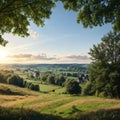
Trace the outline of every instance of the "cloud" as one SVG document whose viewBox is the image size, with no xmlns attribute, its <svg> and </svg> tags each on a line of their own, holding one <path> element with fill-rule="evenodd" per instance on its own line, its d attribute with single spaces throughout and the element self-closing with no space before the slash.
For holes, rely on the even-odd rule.
<svg viewBox="0 0 120 120">
<path fill-rule="evenodd" d="M 68 59 L 81 60 L 90 60 L 90 58 L 86 55 L 81 56 L 83 55 L 70 55 L 68 56 L 64 57 Z"/>
<path fill-rule="evenodd" d="M 37 32 L 30 29 L 29 28 L 28 32 L 30 35 L 30 37 L 35 39 L 39 37 L 39 34 Z"/>
<path fill-rule="evenodd" d="M 29 58 L 33 55 L 30 54 L 16 54 L 18 55 L 8 56 L 11 58 L 21 58 L 19 59 Z"/>
<path fill-rule="evenodd" d="M 38 55 L 28 54 L 18 54 L 16 55 L 8 56 L 8 58 L 13 59 L 17 61 L 22 61 L 20 62 L 25 61 L 30 61 L 28 62 L 37 61 L 42 61 L 45 60 L 43 61 L 48 60 L 46 61 L 51 60 L 57 59 L 53 57 L 49 57 L 45 54 Z"/>
<path fill-rule="evenodd" d="M 73 63 L 90 63 L 90 58 L 86 55 L 66 55 L 68 56 L 59 57 L 58 60 L 62 62 Z"/>
<path fill-rule="evenodd" d="M 37 55 L 29 54 L 19 54 L 8 56 L 9 60 L 16 62 L 23 63 L 23 62 L 26 63 L 90 63 L 90 58 L 86 55 L 74 55 L 60 56 L 54 55 L 51 57 L 44 53 L 42 53 Z"/>
</svg>

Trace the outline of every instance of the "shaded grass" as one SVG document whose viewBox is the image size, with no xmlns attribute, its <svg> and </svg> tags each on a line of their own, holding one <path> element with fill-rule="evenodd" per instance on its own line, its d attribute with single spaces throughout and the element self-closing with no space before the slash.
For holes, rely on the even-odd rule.
<svg viewBox="0 0 120 120">
<path fill-rule="evenodd" d="M 22 109 L 14 108 L 8 108 L 0 107 L 0 120 L 63 120 L 63 118 L 58 116 L 50 115 L 42 114 L 36 111 L 30 110 L 31 109 L 26 109 L 20 108 Z"/>
<path fill-rule="evenodd" d="M 96 111 L 86 112 L 84 113 L 78 112 L 73 116 L 68 119 L 77 120 L 120 120 L 120 108 L 118 109 L 101 109 Z"/>
<path fill-rule="evenodd" d="M 49 114 L 50 115 L 46 114 L 40 113 L 36 111 L 34 111 L 30 109 L 26 109 L 20 108 L 22 109 L 14 108 L 8 108 L 0 107 L 0 120 L 120 120 L 120 108 L 118 109 L 103 109 L 96 111 L 88 112 L 84 113 L 78 112 L 70 117 L 68 118 L 62 118 L 62 117 Z"/>
</svg>

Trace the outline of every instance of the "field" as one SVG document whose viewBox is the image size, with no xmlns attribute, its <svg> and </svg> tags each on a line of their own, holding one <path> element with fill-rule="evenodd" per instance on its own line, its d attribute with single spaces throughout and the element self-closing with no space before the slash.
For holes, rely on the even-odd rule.
<svg viewBox="0 0 120 120">
<path fill-rule="evenodd" d="M 64 88 L 56 88 L 58 87 L 54 86 L 55 87 L 47 85 L 42 86 L 42 91 L 41 93 L 37 92 L 34 92 L 25 88 L 21 88 L 10 85 L 2 84 L 0 84 L 0 88 L 6 93 L 6 88 L 9 88 L 9 91 L 16 91 L 16 94 L 15 94 L 11 92 L 11 95 L 0 95 L 0 106 L 3 108 L 12 108 L 21 110 L 22 109 L 28 110 L 29 109 L 37 112 L 42 114 L 46 114 L 50 115 L 59 116 L 63 118 L 71 118 L 75 116 L 77 114 L 78 116 L 78 113 L 82 115 L 86 114 L 84 113 L 96 112 L 102 109 L 107 110 L 115 109 L 120 108 L 120 100 L 115 99 L 111 99 L 101 98 L 90 96 L 73 96 L 66 94 L 61 94 L 61 91 L 64 91 Z M 55 88 L 57 90 L 54 92 L 50 92 L 52 88 Z M 18 93 L 22 93 L 21 95 Z M 46 94 L 44 93 L 45 91 L 46 93 Z"/>
<path fill-rule="evenodd" d="M 34 84 L 38 84 L 38 87 L 40 87 L 40 91 L 36 92 L 31 90 L 27 87 L 18 87 L 13 85 L 0 83 L 0 120 L 119 120 L 120 118 L 120 100 L 118 99 L 114 99 L 102 98 L 93 96 L 89 96 L 75 95 L 66 94 L 66 87 L 64 86 L 57 85 L 42 81 L 41 80 L 40 78 L 33 78 L 28 76 L 29 72 L 29 68 L 35 71 L 40 69 L 40 74 L 43 73 L 51 74 L 56 75 L 67 73 L 72 74 L 76 72 L 76 73 L 80 73 L 81 72 L 86 74 L 87 73 L 86 68 L 82 67 L 80 67 L 77 64 L 75 68 L 73 65 L 42 65 L 33 65 L 29 66 L 23 65 L 13 65 L 10 67 L 9 65 L 10 70 L 14 71 L 15 74 L 17 74 L 23 78 L 28 84 L 32 83 Z M 67 76 L 66 79 L 68 78 L 73 80 L 74 76 Z M 85 84 L 83 83 L 84 84 L 80 84 L 82 88 Z M 74 69 L 77 67 L 79 69 Z M 79 77 L 75 77 L 75 79 L 78 78 Z"/>
</svg>

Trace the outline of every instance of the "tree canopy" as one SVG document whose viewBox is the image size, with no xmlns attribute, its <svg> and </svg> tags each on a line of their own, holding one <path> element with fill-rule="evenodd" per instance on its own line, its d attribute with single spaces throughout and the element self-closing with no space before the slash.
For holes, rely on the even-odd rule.
<svg viewBox="0 0 120 120">
<path fill-rule="evenodd" d="M 101 26 L 107 23 L 112 23 L 115 31 L 120 31 L 120 1 L 118 0 L 0 0 L 0 44 L 4 46 L 6 45 L 7 41 L 2 38 L 4 37 L 2 37 L 4 33 L 9 33 L 16 34 L 20 36 L 24 37 L 29 35 L 28 30 L 28 26 L 30 25 L 30 21 L 34 21 L 32 22 L 39 26 L 43 26 L 44 24 L 44 20 L 47 18 L 49 18 L 52 12 L 52 8 L 55 6 L 56 2 L 60 1 L 64 4 L 64 8 L 70 10 L 72 10 L 78 12 L 77 22 L 80 23 L 82 23 L 84 27 L 88 27 Z"/>
<path fill-rule="evenodd" d="M 6 45 L 7 41 L 4 40 L 2 36 L 5 33 L 11 33 L 16 34 L 20 36 L 24 37 L 29 35 L 28 30 L 28 26 L 30 25 L 30 21 L 34 21 L 32 22 L 39 26 L 43 26 L 45 18 L 49 18 L 51 13 L 51 9 L 53 8 L 55 4 L 54 4 L 53 0 L 0 0 L 0 44 L 4 46 Z"/>
<path fill-rule="evenodd" d="M 103 96 L 116 97 L 120 98 L 120 63 L 120 33 L 110 32 L 110 33 L 103 37 L 101 43 L 97 45 L 94 45 L 92 49 L 90 51 L 91 58 L 93 61 L 89 69 L 89 78 L 91 83 L 91 87 L 89 86 L 91 89 L 91 93 L 95 94 L 99 96 Z"/>
<path fill-rule="evenodd" d="M 81 87 L 80 87 L 78 82 L 75 80 L 72 79 L 68 81 L 66 85 L 66 89 L 67 93 L 72 94 L 80 94 L 81 92 Z"/>
<path fill-rule="evenodd" d="M 100 25 L 99 26 L 105 25 L 103 24 L 109 23 L 113 24 L 113 27 L 115 31 L 120 31 L 120 0 L 61 0 L 64 4 L 64 8 L 69 10 L 73 10 L 77 12 L 78 12 L 77 22 L 80 23 L 82 23 L 85 28 L 88 27 L 92 28 L 92 27 Z"/>
</svg>

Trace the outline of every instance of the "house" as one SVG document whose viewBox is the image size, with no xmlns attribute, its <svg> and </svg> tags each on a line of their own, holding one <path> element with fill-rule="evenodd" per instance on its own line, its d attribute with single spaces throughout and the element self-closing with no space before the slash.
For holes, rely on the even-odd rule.
<svg viewBox="0 0 120 120">
<path fill-rule="evenodd" d="M 29 74 L 30 72 L 34 78 L 38 78 L 40 76 L 40 72 L 39 71 L 29 70 L 28 69 Z"/>
<path fill-rule="evenodd" d="M 88 75 L 80 74 L 79 77 L 79 81 L 80 83 L 87 82 L 89 80 Z"/>
</svg>

